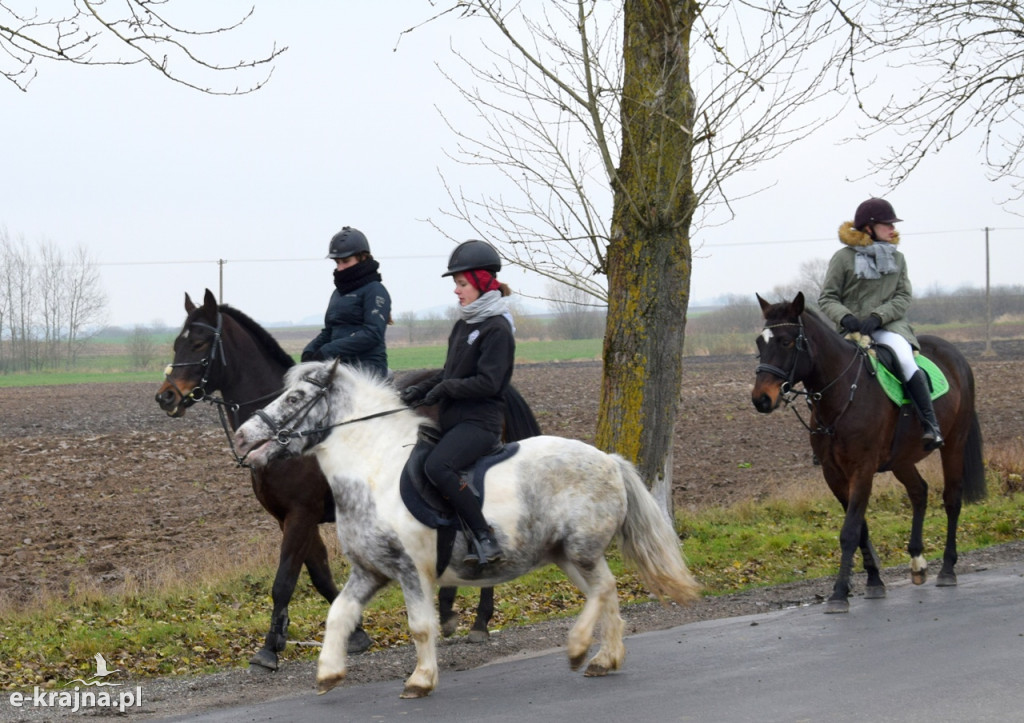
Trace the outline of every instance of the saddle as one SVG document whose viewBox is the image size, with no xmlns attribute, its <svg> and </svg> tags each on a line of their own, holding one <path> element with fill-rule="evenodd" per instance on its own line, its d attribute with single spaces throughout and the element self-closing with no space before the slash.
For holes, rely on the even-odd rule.
<svg viewBox="0 0 1024 723">
<path fill-rule="evenodd" d="M 453 509 L 424 474 L 424 461 L 440 439 L 440 431 L 427 425 L 421 425 L 418 430 L 417 441 L 402 472 L 400 480 L 400 492 L 403 502 L 416 519 L 428 527 L 438 530 L 437 541 L 437 575 L 441 574 L 450 561 L 456 536 L 461 527 L 461 522 Z M 499 443 L 493 450 L 476 461 L 472 467 L 459 472 L 460 480 L 479 500 L 482 507 L 484 499 L 484 485 L 486 472 L 493 466 L 513 456 L 519 449 L 519 442 Z"/>
<path fill-rule="evenodd" d="M 912 402 L 905 394 L 904 384 L 899 373 L 895 354 L 889 347 L 873 343 L 868 350 L 872 376 L 876 377 L 886 394 L 898 407 Z M 932 401 L 949 391 L 949 384 L 944 374 L 933 361 L 919 352 L 915 352 L 915 360 L 918 366 L 924 373 L 929 382 Z"/>
</svg>

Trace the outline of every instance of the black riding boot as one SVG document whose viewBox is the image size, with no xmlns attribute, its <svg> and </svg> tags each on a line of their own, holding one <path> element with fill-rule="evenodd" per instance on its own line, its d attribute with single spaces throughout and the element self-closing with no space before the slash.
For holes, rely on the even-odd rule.
<svg viewBox="0 0 1024 723">
<path fill-rule="evenodd" d="M 447 498 L 463 523 L 463 529 L 467 539 L 467 553 L 463 560 L 467 564 L 477 562 L 481 565 L 497 561 L 503 557 L 503 553 L 494 536 L 492 528 L 488 527 L 480 509 L 479 501 L 468 488 L 460 488 Z"/>
<path fill-rule="evenodd" d="M 463 560 L 464 563 L 468 564 L 476 562 L 482 565 L 498 561 L 503 558 L 503 552 L 490 528 L 480 530 L 474 530 L 471 538 L 467 537 L 470 546 Z"/>
<path fill-rule="evenodd" d="M 926 450 L 933 450 L 943 446 L 944 442 L 931 399 L 931 395 L 928 382 L 923 371 L 917 370 L 906 383 L 907 390 L 924 428 L 922 439 Z"/>
</svg>

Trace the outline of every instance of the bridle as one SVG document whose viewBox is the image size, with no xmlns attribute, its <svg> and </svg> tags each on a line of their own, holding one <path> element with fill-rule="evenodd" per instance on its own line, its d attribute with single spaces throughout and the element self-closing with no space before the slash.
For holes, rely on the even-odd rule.
<svg viewBox="0 0 1024 723">
<path fill-rule="evenodd" d="M 244 463 L 244 458 L 238 454 L 234 446 L 232 430 L 240 426 L 239 412 L 242 407 L 272 399 L 280 394 L 281 389 L 246 402 L 230 402 L 221 397 L 210 394 L 207 390 L 214 363 L 219 360 L 222 368 L 227 370 L 227 360 L 223 340 L 223 315 L 218 308 L 215 327 L 203 321 L 194 321 L 188 324 L 188 328 L 197 327 L 207 329 L 213 332 L 209 355 L 195 361 L 171 363 L 164 368 L 165 379 L 174 391 L 181 399 L 181 403 L 187 407 L 199 401 L 205 401 L 217 407 L 218 415 L 236 463 L 240 466 L 250 466 Z M 170 376 L 174 368 L 201 366 L 204 373 L 199 383 L 190 390 L 188 394 L 182 395 L 177 386 L 171 381 Z M 229 410 L 232 416 L 230 422 L 227 416 Z"/>
<path fill-rule="evenodd" d="M 836 377 L 816 392 L 806 388 L 806 383 L 796 378 L 800 355 L 805 353 L 812 362 L 810 342 L 804 332 L 803 319 L 801 315 L 796 322 L 782 322 L 764 325 L 762 332 L 769 332 L 773 329 L 786 326 L 797 326 L 799 330 L 791 353 L 792 363 L 788 371 L 771 364 L 759 363 L 755 370 L 755 374 L 765 372 L 784 380 L 780 388 L 781 401 L 788 407 L 798 396 L 803 396 L 810 412 L 815 419 L 821 420 L 820 403 L 825 392 L 842 379 L 858 361 L 866 362 L 867 354 L 859 344 L 854 344 L 854 354 L 849 363 Z M 818 424 L 814 429 L 802 418 L 794 406 L 793 411 L 805 428 L 812 434 L 835 435 L 835 425 L 850 407 L 859 386 L 859 379 L 864 367 L 863 363 L 858 366 L 856 377 L 850 385 L 849 394 L 845 403 L 829 425 Z M 798 381 L 804 385 L 804 389 L 800 390 L 793 387 Z"/>
<path fill-rule="evenodd" d="M 335 428 L 390 415 L 409 410 L 407 406 L 400 407 L 326 425 L 323 421 L 330 417 L 330 397 L 327 397 L 327 408 L 319 423 L 308 429 L 299 431 L 293 429 L 294 425 L 306 419 L 314 408 L 327 393 L 330 387 L 329 383 L 324 383 L 310 376 L 306 376 L 302 380 L 318 388 L 317 392 L 300 407 L 278 423 L 261 408 L 254 413 L 267 425 L 272 434 L 272 439 L 281 446 L 286 446 L 291 439 L 311 438 L 306 447 L 315 446 L 323 442 L 331 431 Z M 240 465 L 249 466 L 243 463 L 248 453 L 238 461 Z"/>
</svg>

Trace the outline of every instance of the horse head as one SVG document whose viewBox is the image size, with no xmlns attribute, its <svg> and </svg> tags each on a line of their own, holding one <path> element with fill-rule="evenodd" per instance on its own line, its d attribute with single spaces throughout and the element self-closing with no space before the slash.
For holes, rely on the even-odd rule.
<svg viewBox="0 0 1024 723">
<path fill-rule="evenodd" d="M 165 380 L 155 396 L 157 403 L 170 417 L 182 417 L 189 406 L 200 400 L 209 392 L 219 388 L 219 376 L 223 369 L 224 355 L 222 337 L 223 318 L 214 294 L 207 288 L 203 305 L 197 307 L 186 292 L 185 299 L 186 320 L 173 345 L 174 359 L 165 369 Z"/>
<path fill-rule="evenodd" d="M 756 294 L 765 322 L 763 328 L 756 341 L 759 358 L 751 400 L 760 413 L 770 413 L 779 405 L 795 383 L 806 379 L 813 367 L 804 320 L 805 300 L 802 292 L 798 292 L 792 301 L 771 304 Z"/>
<path fill-rule="evenodd" d="M 291 368 L 286 374 L 283 393 L 238 428 L 233 437 L 234 447 L 252 467 L 264 467 L 276 458 L 298 456 L 312 450 L 328 436 L 337 415 L 344 414 L 350 405 L 339 382 L 352 372 L 337 360 L 326 362 L 307 362 Z"/>
</svg>

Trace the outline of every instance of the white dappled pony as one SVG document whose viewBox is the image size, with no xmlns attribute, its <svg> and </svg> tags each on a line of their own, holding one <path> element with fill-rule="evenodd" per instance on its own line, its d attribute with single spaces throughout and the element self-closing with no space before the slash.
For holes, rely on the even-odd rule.
<svg viewBox="0 0 1024 723">
<path fill-rule="evenodd" d="M 317 677 L 320 694 L 339 684 L 346 675 L 346 642 L 368 600 L 392 579 L 402 586 L 418 665 L 405 683 L 402 698 L 426 697 L 438 684 L 436 645 L 439 629 L 432 594 L 436 585 L 490 586 L 509 581 L 550 562 L 558 565 L 585 596 L 584 607 L 568 638 L 570 668 L 579 669 L 588 653 L 596 624 L 601 626 L 601 645 L 584 672 L 588 676 L 602 676 L 621 667 L 625 654 L 616 583 L 603 555 L 617 535 L 625 558 L 636 566 L 645 585 L 660 599 L 684 603 L 697 598 L 700 589 L 682 558 L 676 533 L 629 461 L 578 441 L 548 435 L 524 439 L 517 454 L 489 469 L 486 479 L 483 511 L 504 552 L 503 560 L 483 566 L 461 562 L 467 543 L 460 532 L 450 565 L 437 577 L 436 531 L 417 521 L 400 499 L 399 478 L 424 419 L 403 407 L 393 387 L 371 375 L 335 362 L 312 362 L 289 370 L 282 395 L 237 430 L 235 444 L 255 467 L 281 455 L 314 453 L 332 488 L 337 508 L 337 534 L 352 568 L 348 581 L 329 609 Z"/>
</svg>

